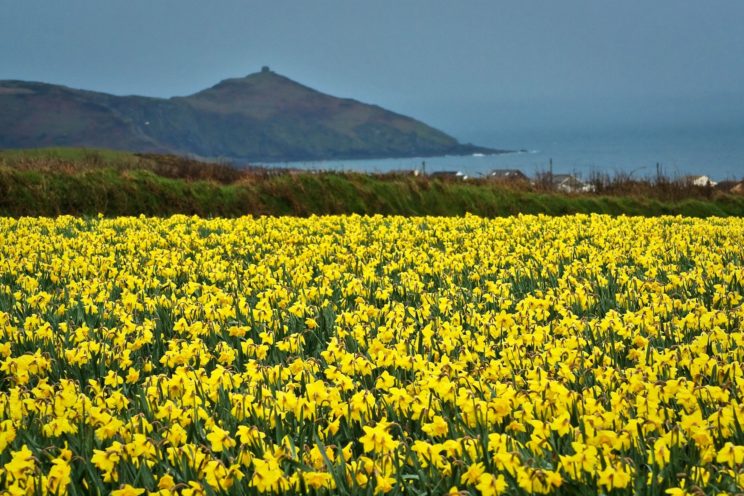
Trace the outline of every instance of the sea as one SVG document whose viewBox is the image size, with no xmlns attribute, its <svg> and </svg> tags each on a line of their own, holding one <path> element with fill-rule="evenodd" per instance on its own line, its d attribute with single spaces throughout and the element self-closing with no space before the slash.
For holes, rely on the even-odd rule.
<svg viewBox="0 0 744 496">
<path fill-rule="evenodd" d="M 429 173 L 437 171 L 460 171 L 471 178 L 483 177 L 496 169 L 518 169 L 530 177 L 552 170 L 553 174 L 566 173 L 587 179 L 597 173 L 613 176 L 619 174 L 630 175 L 634 178 L 653 178 L 660 172 L 668 178 L 678 178 L 688 175 L 705 175 L 716 181 L 744 179 L 744 124 L 723 126 L 611 129 L 531 130 L 490 132 L 486 130 L 472 133 L 461 140 L 496 149 L 515 150 L 510 153 L 491 155 L 448 156 L 274 163 L 264 165 L 322 171 L 349 171 L 379 173 L 400 170 L 417 170 Z"/>
</svg>

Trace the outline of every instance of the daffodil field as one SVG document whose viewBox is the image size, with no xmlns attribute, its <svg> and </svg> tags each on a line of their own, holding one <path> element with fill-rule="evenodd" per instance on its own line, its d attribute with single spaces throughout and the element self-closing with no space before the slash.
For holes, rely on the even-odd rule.
<svg viewBox="0 0 744 496">
<path fill-rule="evenodd" d="M 207 220 L 193 217 L 0 219 L 0 490 L 10 494 L 190 495 L 282 493 L 353 494 L 672 494 L 720 494 L 741 492 L 744 485 L 744 219 L 639 218 L 577 215 L 564 217 L 522 216 L 501 219 L 370 217 L 252 218 Z"/>
</svg>

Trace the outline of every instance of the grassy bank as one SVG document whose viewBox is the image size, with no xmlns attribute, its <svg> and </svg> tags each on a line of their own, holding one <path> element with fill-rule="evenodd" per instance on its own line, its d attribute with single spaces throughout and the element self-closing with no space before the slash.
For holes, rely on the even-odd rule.
<svg viewBox="0 0 744 496">
<path fill-rule="evenodd" d="M 0 216 L 94 215 L 100 212 L 108 216 L 141 214 L 160 216 L 181 213 L 205 216 L 345 214 L 458 215 L 470 213 L 486 216 L 499 216 L 523 213 L 542 213 L 550 215 L 577 213 L 598 213 L 654 216 L 665 214 L 693 216 L 744 216 L 744 197 L 717 193 L 709 197 L 694 197 L 678 200 L 667 200 L 645 195 L 575 195 L 527 190 L 496 183 L 439 181 L 410 176 L 379 176 L 345 173 L 275 173 L 268 171 L 241 171 L 219 164 L 204 164 L 172 157 L 144 156 L 113 152 L 94 152 L 82 150 L 54 150 L 27 152 L 0 152 Z"/>
</svg>

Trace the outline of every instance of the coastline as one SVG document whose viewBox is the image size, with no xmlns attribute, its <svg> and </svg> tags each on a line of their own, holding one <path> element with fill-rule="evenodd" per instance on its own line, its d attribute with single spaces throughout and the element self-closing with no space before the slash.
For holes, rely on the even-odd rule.
<svg viewBox="0 0 744 496">
<path fill-rule="evenodd" d="M 297 216 L 342 214 L 424 216 L 458 216 L 472 214 L 488 217 L 528 214 L 563 215 L 578 213 L 644 216 L 681 215 L 697 217 L 720 216 L 744 216 L 744 195 L 730 194 L 710 188 L 688 187 L 673 183 L 658 184 L 642 183 L 600 193 L 568 193 L 527 183 L 508 183 L 480 178 L 465 180 L 454 177 L 437 178 L 404 171 L 379 174 L 331 171 L 327 172 L 263 168 L 239 169 L 224 164 L 204 163 L 182 157 L 155 155 L 140 155 L 102 150 L 63 149 L 54 151 L 34 150 L 0 153 L 0 216 L 53 216 L 60 215 L 93 216 L 99 213 L 108 216 L 166 216 L 181 214 L 208 217 L 237 217 L 246 215 Z"/>
</svg>

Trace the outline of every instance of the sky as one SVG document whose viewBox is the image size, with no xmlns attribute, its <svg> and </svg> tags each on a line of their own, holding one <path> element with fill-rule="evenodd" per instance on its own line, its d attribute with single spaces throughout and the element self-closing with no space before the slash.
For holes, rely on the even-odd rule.
<svg viewBox="0 0 744 496">
<path fill-rule="evenodd" d="M 738 0 L 503 0 L 276 0 L 254 1 L 222 0 L 0 0 L 0 79 L 35 80 L 112 93 L 167 97 L 190 94 L 226 78 L 250 74 L 267 65 L 277 72 L 326 93 L 373 103 L 420 119 L 468 141 L 492 130 L 632 126 L 640 122 L 651 126 L 744 124 L 744 1 Z"/>
</svg>

